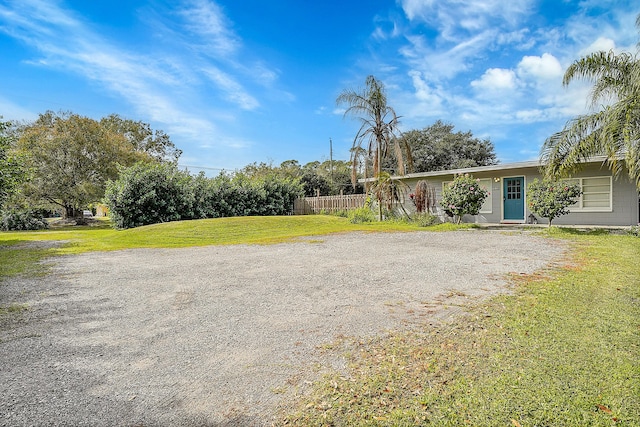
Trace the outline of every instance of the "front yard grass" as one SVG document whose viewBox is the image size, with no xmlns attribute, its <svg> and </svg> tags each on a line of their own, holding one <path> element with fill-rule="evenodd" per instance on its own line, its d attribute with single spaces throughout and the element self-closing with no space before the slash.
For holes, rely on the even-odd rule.
<svg viewBox="0 0 640 427">
<path fill-rule="evenodd" d="M 0 279 L 18 274 L 31 274 L 43 271 L 38 261 L 50 256 L 97 251 L 105 251 L 140 248 L 171 248 L 195 246 L 241 244 L 271 244 L 294 240 L 301 237 L 334 233 L 358 231 L 408 231 L 424 229 L 416 225 L 400 222 L 378 222 L 362 224 L 352 224 L 345 218 L 323 215 L 304 216 L 258 217 L 240 217 L 171 222 L 146 226 L 125 230 L 115 230 L 109 227 L 107 223 L 97 227 L 79 226 L 70 226 L 31 232 L 0 232 Z M 428 229 L 432 231 L 446 231 L 452 229 L 452 224 L 441 224 Z M 34 244 L 34 242 L 49 242 L 50 245 Z"/>
<path fill-rule="evenodd" d="M 539 426 L 640 426 L 640 239 L 631 236 L 609 235 L 580 235 L 574 232 L 551 229 L 552 236 L 570 240 L 575 247 L 565 265 L 555 270 L 531 276 L 514 278 L 515 294 L 498 296 L 471 309 L 469 315 L 452 323 L 410 331 L 398 332 L 366 342 L 355 342 L 348 347 L 350 365 L 347 371 L 329 375 L 314 385 L 311 393 L 300 398 L 279 421 L 283 425 L 316 426 Z"/>
</svg>

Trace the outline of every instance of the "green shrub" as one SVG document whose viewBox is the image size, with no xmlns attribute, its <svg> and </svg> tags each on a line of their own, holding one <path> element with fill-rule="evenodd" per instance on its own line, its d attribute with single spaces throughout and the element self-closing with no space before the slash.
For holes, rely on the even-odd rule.
<svg viewBox="0 0 640 427">
<path fill-rule="evenodd" d="M 640 224 L 636 225 L 638 226 L 631 226 L 629 230 L 628 229 L 628 234 L 635 237 L 640 237 Z"/>
<path fill-rule="evenodd" d="M 203 173 L 194 177 L 183 171 L 179 171 L 175 165 L 166 163 L 160 164 L 138 164 L 120 171 L 118 180 L 108 182 L 105 194 L 105 202 L 109 207 L 114 226 L 118 228 L 128 228 L 155 223 L 179 220 L 241 216 L 285 215 L 291 213 L 294 200 L 302 194 L 302 186 L 298 181 L 274 176 L 269 176 L 258 179 L 250 179 L 241 174 L 232 176 L 222 173 L 214 178 L 206 178 Z"/>
<path fill-rule="evenodd" d="M 0 219 L 0 230 L 5 231 L 32 230 L 48 229 L 50 227 L 44 218 L 41 211 L 37 210 L 27 209 L 25 210 L 12 210 L 3 213 Z"/>
<path fill-rule="evenodd" d="M 411 216 L 412 219 L 418 226 L 423 227 L 428 227 L 437 224 L 441 222 L 437 215 L 427 212 L 419 213 L 417 212 Z"/>
<path fill-rule="evenodd" d="M 121 170 L 118 179 L 114 181 L 108 181 L 105 193 L 105 201 L 109 208 L 112 221 L 117 228 L 129 228 L 143 225 L 195 218 L 194 206 L 195 198 L 191 185 L 192 177 L 186 172 L 179 171 L 175 165 L 168 163 L 159 163 L 153 164 L 139 163 L 131 167 Z"/>
<path fill-rule="evenodd" d="M 348 218 L 350 222 L 355 224 L 372 222 L 376 220 L 375 215 L 371 209 L 367 207 L 363 207 L 349 211 Z"/>
<path fill-rule="evenodd" d="M 542 217 L 547 218 L 550 226 L 553 219 L 569 213 L 568 207 L 576 202 L 577 197 L 581 195 L 580 185 L 563 181 L 539 180 L 536 178 L 528 187 L 527 195 L 529 207 L 532 212 Z"/>
<path fill-rule="evenodd" d="M 444 210 L 456 218 L 458 224 L 464 214 L 474 215 L 478 214 L 489 192 L 480 187 L 478 180 L 473 179 L 472 175 L 466 174 L 460 174 L 455 176 L 454 180 L 443 189 L 442 199 L 440 203 Z"/>
</svg>

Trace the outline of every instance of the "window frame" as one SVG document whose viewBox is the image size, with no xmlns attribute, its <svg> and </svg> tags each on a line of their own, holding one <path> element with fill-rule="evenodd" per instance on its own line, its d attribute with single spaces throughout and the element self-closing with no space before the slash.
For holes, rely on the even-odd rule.
<svg viewBox="0 0 640 427">
<path fill-rule="evenodd" d="M 611 176 L 591 176 L 589 177 L 579 177 L 566 179 L 565 181 L 579 184 L 581 190 L 581 194 L 575 204 L 569 206 L 568 209 L 572 212 L 613 212 L 613 181 Z M 592 179 L 608 179 L 608 191 L 606 192 L 599 191 L 587 192 L 587 194 L 608 194 L 608 206 L 592 207 L 584 207 L 584 185 L 585 187 L 584 181 Z"/>
</svg>

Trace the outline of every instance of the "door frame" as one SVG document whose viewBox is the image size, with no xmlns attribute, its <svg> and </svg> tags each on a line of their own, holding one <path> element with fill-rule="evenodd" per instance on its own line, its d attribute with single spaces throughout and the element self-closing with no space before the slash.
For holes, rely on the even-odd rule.
<svg viewBox="0 0 640 427">
<path fill-rule="evenodd" d="M 526 175 L 513 175 L 511 176 L 504 176 L 500 178 L 501 184 L 501 194 L 503 201 L 501 204 L 501 223 L 526 223 L 526 184 Z M 523 181 L 522 194 L 523 202 L 523 206 L 522 219 L 505 219 L 505 205 L 506 201 L 505 186 L 505 179 L 509 179 L 512 178 L 521 178 Z"/>
</svg>

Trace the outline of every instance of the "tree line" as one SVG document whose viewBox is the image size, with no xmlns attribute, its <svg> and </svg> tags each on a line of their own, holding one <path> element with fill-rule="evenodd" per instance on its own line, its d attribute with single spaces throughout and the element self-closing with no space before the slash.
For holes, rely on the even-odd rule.
<svg viewBox="0 0 640 427">
<path fill-rule="evenodd" d="M 167 163 L 176 166 L 181 153 L 166 133 L 160 130 L 153 130 L 149 124 L 121 117 L 115 113 L 97 120 L 74 113 L 47 111 L 31 122 L 21 123 L 0 120 L 0 212 L 34 210 L 59 211 L 64 218 L 81 218 L 82 212 L 92 203 L 103 201 L 108 183 L 114 182 L 130 168 L 142 164 L 151 172 L 157 166 Z M 351 161 L 339 160 L 314 161 L 302 165 L 296 160 L 286 160 L 278 166 L 268 163 L 253 163 L 233 172 L 223 172 L 216 180 L 237 187 L 251 182 L 264 183 L 269 180 L 278 180 L 282 183 L 295 182 L 300 184 L 300 195 L 311 196 L 362 193 L 365 189 L 356 180 L 366 175 L 366 168 L 353 172 Z M 453 125 L 438 121 L 434 125 L 398 136 L 398 140 L 406 140 L 408 149 L 416 153 L 416 172 L 457 167 L 463 164 L 483 165 L 496 163 L 492 145 L 488 140 L 480 141 L 469 133 L 453 132 Z M 221 210 L 219 215 L 225 216 L 232 214 L 231 210 Z M 261 209 L 250 209 L 245 211 L 256 215 Z M 184 218 L 193 216 L 185 213 Z M 218 215 L 209 213 L 206 217 Z"/>
</svg>

